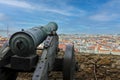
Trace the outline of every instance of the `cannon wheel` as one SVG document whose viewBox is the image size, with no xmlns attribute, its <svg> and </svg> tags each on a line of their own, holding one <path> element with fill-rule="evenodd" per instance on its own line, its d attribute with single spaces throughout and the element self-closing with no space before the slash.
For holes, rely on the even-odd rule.
<svg viewBox="0 0 120 80">
<path fill-rule="evenodd" d="M 18 73 L 17 71 L 6 68 L 0 68 L 0 80 L 16 80 Z"/>
<path fill-rule="evenodd" d="M 69 44 L 70 45 L 66 45 L 66 48 L 63 61 L 63 80 L 73 80 L 73 75 L 75 74 L 73 74 L 75 70 L 74 67 L 75 67 L 75 63 L 74 50 L 74 46 Z"/>
</svg>

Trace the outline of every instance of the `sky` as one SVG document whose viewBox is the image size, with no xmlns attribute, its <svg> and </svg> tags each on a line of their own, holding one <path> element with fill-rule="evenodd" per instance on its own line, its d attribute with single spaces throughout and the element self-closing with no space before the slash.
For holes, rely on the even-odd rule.
<svg viewBox="0 0 120 80">
<path fill-rule="evenodd" d="M 45 25 L 49 22 L 55 22 L 58 24 L 58 28 L 59 27 L 57 32 L 61 34 L 61 33 L 74 34 L 80 33 L 93 34 L 119 34 L 120 32 L 120 9 L 119 4 L 120 6 L 120 0 L 0 0 L 0 34 L 7 34 L 7 31 L 8 29 L 10 34 L 14 32 L 18 31 L 22 29 L 26 29 L 31 28 L 35 26 L 41 26 Z"/>
</svg>

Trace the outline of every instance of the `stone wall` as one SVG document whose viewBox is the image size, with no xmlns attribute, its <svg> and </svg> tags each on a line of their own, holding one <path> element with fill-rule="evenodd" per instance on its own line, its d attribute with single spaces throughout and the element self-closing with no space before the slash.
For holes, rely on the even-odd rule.
<svg viewBox="0 0 120 80">
<path fill-rule="evenodd" d="M 120 80 L 120 56 L 115 55 L 101 54 L 88 54 L 76 53 L 76 60 L 78 61 L 79 67 L 79 71 L 75 73 L 75 77 L 76 79 L 74 80 Z M 53 72 L 48 76 L 50 76 L 50 80 L 62 80 L 62 73 L 60 72 Z M 22 74 L 20 73 L 18 78 L 16 79 L 19 80 L 31 80 L 32 74 L 28 75 L 27 73 Z M 25 76 L 29 75 L 28 76 L 28 77 Z"/>
<path fill-rule="evenodd" d="M 116 55 L 101 54 L 97 55 L 99 54 L 76 54 L 76 59 L 78 60 L 79 66 L 79 73 L 78 71 L 75 75 L 77 80 L 120 80 L 120 56 Z"/>
</svg>

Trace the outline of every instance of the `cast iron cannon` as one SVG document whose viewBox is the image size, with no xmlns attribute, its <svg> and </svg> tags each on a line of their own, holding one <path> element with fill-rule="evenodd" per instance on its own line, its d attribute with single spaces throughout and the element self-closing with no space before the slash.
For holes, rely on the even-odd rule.
<svg viewBox="0 0 120 80">
<path fill-rule="evenodd" d="M 14 33 L 10 38 L 3 46 L 0 51 L 0 80 L 16 80 L 16 78 L 18 74 L 18 72 L 33 72 L 32 80 L 49 80 L 49 78 L 48 76 L 51 71 L 62 71 L 63 75 L 63 80 L 71 80 L 75 79 L 73 77 L 74 70 L 75 72 L 76 64 L 74 54 L 74 46 L 69 44 L 70 45 L 66 45 L 66 50 L 63 58 L 58 58 L 57 55 L 59 50 L 58 47 L 59 42 L 58 40 L 58 36 L 56 32 L 58 28 L 57 24 L 55 22 L 51 22 L 44 26 L 36 27 L 26 30 L 24 30 Z M 37 54 L 37 47 L 42 43 L 44 43 L 44 45 L 42 49 L 42 54 L 40 55 Z"/>
</svg>

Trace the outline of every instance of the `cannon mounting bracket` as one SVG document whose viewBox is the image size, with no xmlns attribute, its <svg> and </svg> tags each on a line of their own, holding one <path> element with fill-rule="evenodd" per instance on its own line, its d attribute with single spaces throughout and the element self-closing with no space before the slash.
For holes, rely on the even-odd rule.
<svg viewBox="0 0 120 80">
<path fill-rule="evenodd" d="M 24 71 L 29 70 L 31 70 L 34 66 L 35 68 L 36 63 L 37 65 L 38 56 L 37 55 L 33 55 L 29 57 L 22 57 L 15 55 L 11 57 L 11 67 L 12 69 L 21 70 L 26 70 Z"/>
</svg>

